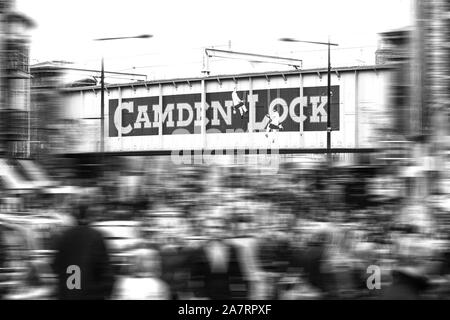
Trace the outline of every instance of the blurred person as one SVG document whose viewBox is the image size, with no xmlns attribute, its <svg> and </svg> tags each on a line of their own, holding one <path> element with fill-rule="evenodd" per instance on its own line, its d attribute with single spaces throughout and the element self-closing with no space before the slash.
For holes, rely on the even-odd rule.
<svg viewBox="0 0 450 320">
<path fill-rule="evenodd" d="M 254 219 L 250 212 L 246 212 L 245 203 L 237 203 L 237 212 L 234 213 L 234 224 L 235 230 L 233 238 L 228 241 L 232 244 L 235 245 L 238 250 L 239 256 L 239 261 L 248 283 L 248 297 L 252 300 L 259 300 L 263 298 L 264 286 L 263 271 L 258 263 L 257 259 L 258 237 L 255 235 L 261 230 L 256 229 Z"/>
<path fill-rule="evenodd" d="M 383 292 L 382 299 L 393 300 L 412 300 L 423 299 L 427 290 L 431 287 L 426 273 L 427 271 L 424 262 L 428 254 L 429 248 L 424 246 L 420 236 L 417 232 L 416 226 L 410 224 L 403 226 L 403 233 L 397 239 L 398 244 L 396 247 L 398 260 L 396 265 L 392 271 L 392 284 Z"/>
<path fill-rule="evenodd" d="M 38 261 L 34 261 L 28 256 L 23 259 L 25 261 L 23 265 L 24 272 L 21 272 L 14 287 L 9 293 L 6 297 L 6 299 L 17 300 L 30 300 L 47 299 L 51 297 L 53 291 L 52 282 L 47 279 L 43 279 L 43 273 L 45 266 L 41 265 Z"/>
<path fill-rule="evenodd" d="M 191 249 L 186 244 L 184 239 L 187 235 L 187 227 L 185 219 L 180 214 L 177 210 L 168 207 L 163 211 L 160 210 L 156 225 L 158 229 L 157 234 L 159 245 L 158 249 L 161 259 L 162 279 L 169 287 L 171 300 L 185 299 L 189 294 L 188 284 L 189 278 L 189 261 Z"/>
<path fill-rule="evenodd" d="M 245 299 L 248 297 L 248 284 L 245 278 L 244 272 L 239 262 L 239 256 L 238 251 L 235 246 L 226 240 L 226 233 L 225 218 L 210 216 L 205 219 L 204 224 L 208 241 L 195 251 L 192 256 L 191 275 L 191 284 L 195 297 L 216 300 Z"/>
<path fill-rule="evenodd" d="M 324 265 L 327 258 L 327 247 L 330 240 L 330 235 L 325 231 L 319 231 L 314 234 L 310 240 L 307 240 L 306 248 L 296 252 L 294 257 L 295 265 L 299 266 L 303 271 L 305 281 L 311 285 L 314 289 L 319 291 L 324 297 L 329 296 L 330 288 L 332 279 L 326 271 Z"/>
<path fill-rule="evenodd" d="M 119 278 L 114 290 L 115 291 L 114 298 L 121 300 L 166 300 L 170 298 L 170 291 L 168 286 L 160 279 L 161 267 L 161 263 L 160 258 L 157 252 L 153 250 L 145 249 L 142 248 L 132 251 L 133 261 L 127 276 Z"/>
<path fill-rule="evenodd" d="M 353 230 L 351 248 L 350 247 L 353 262 L 352 264 L 354 284 L 354 288 L 357 293 L 357 298 L 363 298 L 375 295 L 377 290 L 367 290 L 367 267 L 371 265 L 378 265 L 381 267 L 382 287 L 385 283 L 389 283 L 391 266 L 392 260 L 387 259 L 387 255 L 381 257 L 381 259 L 377 259 L 376 244 L 372 242 L 370 242 L 365 231 L 361 227 L 357 230 Z"/>
<path fill-rule="evenodd" d="M 45 261 L 38 259 L 35 254 L 37 250 L 41 248 L 38 239 L 35 237 L 34 232 L 29 226 L 18 224 L 11 222 L 6 227 L 5 232 L 7 232 L 7 264 L 3 265 L 8 273 L 5 279 L 0 279 L 0 283 L 4 280 L 9 281 L 9 288 L 3 293 L 5 294 L 3 298 L 16 300 L 19 299 L 36 299 L 45 298 L 50 295 L 51 290 L 44 281 L 44 275 Z"/>
<path fill-rule="evenodd" d="M 103 235 L 97 230 L 88 225 L 89 217 L 89 213 L 87 204 L 82 204 L 75 210 L 75 214 L 78 225 L 72 227 L 64 231 L 57 241 L 56 250 L 53 266 L 54 271 L 58 279 L 57 291 L 56 295 L 58 299 L 81 300 L 87 300 L 96 299 L 101 300 L 110 298 L 114 282 L 114 276 L 107 246 Z M 68 270 L 70 266 L 79 266 L 81 289 L 70 289 L 67 282 L 69 277 Z"/>
<path fill-rule="evenodd" d="M 332 289 L 338 298 L 351 298 L 356 292 L 357 281 L 356 261 L 351 248 L 352 244 L 351 233 L 344 228 L 340 228 L 335 232 L 336 242 L 328 252 L 327 264 L 330 269 L 330 274 L 333 281 L 334 288 Z"/>
<path fill-rule="evenodd" d="M 257 257 L 258 264 L 259 264 L 264 272 L 265 284 L 267 291 L 265 294 L 267 299 L 278 299 L 280 295 L 278 284 L 279 281 L 287 272 L 292 260 L 292 248 L 288 236 L 285 231 L 283 224 L 283 215 L 272 212 L 274 205 L 265 212 L 263 213 L 265 218 L 262 222 L 265 228 L 264 230 L 258 238 Z"/>
</svg>

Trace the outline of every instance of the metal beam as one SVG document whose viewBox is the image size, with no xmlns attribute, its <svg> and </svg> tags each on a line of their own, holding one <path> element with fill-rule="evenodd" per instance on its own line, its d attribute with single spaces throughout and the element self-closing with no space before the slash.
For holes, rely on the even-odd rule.
<svg viewBox="0 0 450 320">
<path fill-rule="evenodd" d="M 78 68 L 62 67 L 58 67 L 58 69 L 63 70 L 81 71 L 84 72 L 93 72 L 100 73 L 103 71 L 99 70 L 87 69 Z M 141 76 L 146 78 L 147 80 L 147 75 L 143 74 L 130 73 L 116 72 L 108 71 L 104 70 L 103 72 L 106 74 L 124 75 L 137 76 Z"/>
<path fill-rule="evenodd" d="M 278 40 L 286 42 L 296 42 L 303 43 L 318 44 L 323 45 L 338 46 L 338 44 L 329 42 L 323 42 L 311 41 L 299 40 L 291 38 L 281 38 Z"/>
<path fill-rule="evenodd" d="M 302 67 L 302 60 L 297 59 L 280 57 L 276 56 L 264 55 L 251 53 L 239 52 L 207 48 L 206 47 L 205 52 L 208 57 L 216 57 L 236 59 L 240 59 L 250 61 L 254 61 L 270 63 L 286 65 L 297 67 Z"/>
<path fill-rule="evenodd" d="M 202 78 L 196 77 L 169 79 L 152 80 L 146 82 L 149 85 L 168 84 L 172 84 L 174 81 L 179 83 L 184 82 L 188 79 L 193 82 L 199 82 L 203 79 L 210 81 L 217 81 L 218 76 L 222 80 L 226 80 L 235 78 L 240 79 L 251 77 L 255 78 L 271 76 L 280 76 L 282 72 L 286 75 L 310 74 L 318 74 L 322 72 L 326 72 L 326 69 L 322 68 L 313 68 L 315 69 L 296 70 L 276 71 L 268 72 L 246 73 L 231 75 L 227 74 L 208 76 Z M 367 71 L 374 72 L 374 65 L 369 66 L 341 67 L 332 68 L 333 70 L 337 70 L 341 73 L 359 71 Z M 76 91 L 87 91 L 93 88 L 100 89 L 98 85 L 91 86 L 75 87 L 70 87 L 64 88 L 61 90 L 65 92 Z M 380 65 L 376 66 L 377 71 L 394 70 L 399 64 L 391 64 L 389 65 Z M 109 84 L 110 88 L 126 87 L 130 86 L 130 83 L 125 83 L 121 84 Z M 145 86 L 145 82 L 133 82 L 135 86 Z"/>
<path fill-rule="evenodd" d="M 144 39 L 151 38 L 154 36 L 150 34 L 141 34 L 143 35 L 131 36 L 113 37 L 102 38 L 94 39 L 94 41 L 104 41 L 115 40 L 132 39 Z"/>
</svg>

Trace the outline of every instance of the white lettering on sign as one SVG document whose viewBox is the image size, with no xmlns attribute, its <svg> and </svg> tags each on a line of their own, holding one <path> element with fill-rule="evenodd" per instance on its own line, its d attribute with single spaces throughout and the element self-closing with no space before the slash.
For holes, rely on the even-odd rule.
<svg viewBox="0 0 450 320">
<path fill-rule="evenodd" d="M 160 104 L 152 105 L 150 111 L 148 105 L 141 105 L 137 106 L 137 114 L 134 123 L 123 126 L 121 114 L 125 109 L 130 115 L 134 113 L 134 103 L 131 101 L 123 103 L 114 110 L 114 124 L 118 131 L 125 135 L 131 133 L 133 129 L 154 128 L 159 128 L 160 123 L 165 123 L 165 128 L 174 128 L 187 127 L 193 124 L 194 129 L 193 133 L 200 133 L 202 124 L 202 102 L 196 102 L 168 103 L 162 113 Z M 309 107 L 311 111 L 309 118 L 309 123 L 327 123 L 327 96 L 304 96 L 302 97 L 296 97 L 289 101 L 279 97 L 272 100 L 266 110 L 262 111 L 268 113 L 272 112 L 275 106 L 279 106 L 280 118 L 281 123 L 289 118 L 292 122 L 300 124 L 300 130 L 303 130 L 303 124 L 308 118 L 305 114 L 305 108 Z M 224 124 L 231 127 L 233 116 L 233 102 L 231 100 L 211 101 L 211 105 L 205 103 L 206 112 L 209 108 L 213 108 L 211 114 L 205 119 L 206 125 L 217 126 Z M 248 94 L 247 101 L 249 112 L 249 127 L 253 130 L 263 130 L 265 125 L 265 118 L 258 122 L 255 118 L 257 108 L 262 106 L 255 106 L 259 99 L 258 94 Z M 175 122 L 173 115 L 176 109 L 179 114 Z M 222 128 L 217 132 L 223 132 Z"/>
<path fill-rule="evenodd" d="M 194 122 L 194 128 L 197 127 L 201 127 L 202 123 L 201 121 L 202 111 L 202 103 L 200 102 L 195 102 L 196 118 L 196 119 Z M 207 111 L 210 107 L 208 103 L 206 103 L 206 109 Z M 209 122 L 209 120 L 207 117 L 206 120 L 206 126 Z"/>
<path fill-rule="evenodd" d="M 284 121 L 286 118 L 288 114 L 288 108 L 287 104 L 285 100 L 281 98 L 275 98 L 271 103 L 269 107 L 269 113 L 273 112 L 274 107 L 277 105 L 281 106 L 282 108 L 282 112 L 280 116 L 280 123 Z"/>
<path fill-rule="evenodd" d="M 187 103 L 179 103 L 177 104 L 178 114 L 178 120 L 176 124 L 177 127 L 183 127 L 187 126 L 192 122 L 193 118 L 193 110 L 191 106 Z M 188 118 L 183 120 L 183 110 L 186 110 L 188 113 Z"/>
<path fill-rule="evenodd" d="M 153 119 L 158 119 L 158 115 L 160 111 L 158 110 L 160 110 L 160 106 L 158 105 L 154 105 L 152 106 L 153 114 Z M 159 122 L 155 120 L 153 123 L 153 127 L 158 128 L 159 128 Z"/>
<path fill-rule="evenodd" d="M 167 105 L 162 115 L 162 123 L 166 122 L 166 127 L 174 127 L 175 125 L 173 119 L 173 111 L 175 107 L 174 104 L 167 104 Z M 153 105 L 154 114 L 154 118 L 153 127 L 159 127 L 159 115 L 161 112 L 161 106 L 159 105 Z M 167 121 L 165 120 L 168 119 Z"/>
<path fill-rule="evenodd" d="M 312 96 L 310 99 L 312 106 L 312 114 L 310 118 L 310 121 L 314 123 L 323 122 L 327 122 L 327 113 L 324 108 L 324 107 L 327 102 L 327 97 L 325 96 L 320 97 L 318 96 Z M 317 106 L 319 102 L 319 99 L 321 99 L 321 102 L 319 106 Z M 320 115 L 320 120 L 319 118 Z"/>
<path fill-rule="evenodd" d="M 151 128 L 151 124 L 148 115 L 147 110 L 148 106 L 144 105 L 142 106 L 138 106 L 138 115 L 135 122 L 134 127 L 136 129 L 141 129 L 142 127 L 142 121 L 144 124 L 144 128 Z"/>
<path fill-rule="evenodd" d="M 303 109 L 303 108 L 307 106 L 307 97 L 303 96 L 305 97 L 298 97 L 294 99 L 293 99 L 289 107 L 289 114 L 293 121 L 300 123 L 305 121 L 308 117 L 304 116 Z M 299 115 L 295 114 L 295 108 L 298 104 L 300 106 L 300 110 Z"/>
<path fill-rule="evenodd" d="M 196 112 L 196 120 L 194 122 L 194 127 L 200 127 L 202 124 L 201 120 L 202 112 L 201 113 L 202 103 L 200 102 L 195 102 L 195 107 L 194 105 Z"/>
<path fill-rule="evenodd" d="M 114 123 L 116 127 L 116 129 L 122 133 L 123 134 L 127 134 L 131 132 L 132 130 L 132 126 L 130 125 L 125 126 L 127 127 L 123 127 L 121 121 L 121 114 L 122 110 L 126 110 L 131 113 L 132 113 L 134 109 L 134 105 L 133 102 L 125 102 L 121 104 L 123 105 L 117 107 L 114 114 Z"/>
<path fill-rule="evenodd" d="M 233 103 L 230 99 L 229 101 L 225 101 L 226 113 L 225 111 L 221 104 L 217 101 L 213 101 L 211 102 L 211 106 L 213 109 L 213 116 L 212 125 L 220 125 L 220 121 L 218 116 L 219 112 L 227 125 L 231 125 L 232 119 L 232 107 Z"/>
<path fill-rule="evenodd" d="M 174 106 L 175 108 L 174 104 L 167 104 L 167 105 L 163 113 L 162 114 L 162 121 L 163 123 L 166 122 L 166 127 L 174 127 L 173 114 Z M 168 118 L 168 121 L 165 120 Z"/>
</svg>

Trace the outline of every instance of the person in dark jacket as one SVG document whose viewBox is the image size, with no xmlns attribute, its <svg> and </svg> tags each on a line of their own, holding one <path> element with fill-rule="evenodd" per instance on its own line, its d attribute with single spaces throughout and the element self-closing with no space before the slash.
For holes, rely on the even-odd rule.
<svg viewBox="0 0 450 320">
<path fill-rule="evenodd" d="M 112 265 L 110 263 L 108 251 L 105 241 L 101 233 L 93 228 L 87 225 L 87 206 L 80 206 L 75 214 L 79 225 L 72 227 L 64 232 L 57 241 L 55 258 L 53 263 L 53 267 L 58 279 L 57 296 L 58 299 L 93 300 L 99 300 L 108 299 L 112 292 L 114 280 Z"/>
<path fill-rule="evenodd" d="M 196 297 L 214 300 L 248 299 L 248 284 L 243 272 L 239 259 L 237 248 L 225 239 L 224 231 L 225 227 L 223 219 L 215 217 L 208 218 L 207 227 L 210 239 L 201 247 L 192 253 L 191 272 L 191 283 L 193 283 L 192 289 Z"/>
<path fill-rule="evenodd" d="M 327 233 L 321 232 L 316 235 L 308 242 L 306 247 L 296 251 L 293 255 L 293 263 L 296 267 L 300 267 L 303 271 L 306 281 L 315 288 L 321 291 L 324 298 L 331 298 L 332 296 L 330 292 L 335 284 L 334 279 L 331 275 L 323 271 L 323 266 L 326 259 L 326 247 L 329 240 Z"/>
<path fill-rule="evenodd" d="M 170 292 L 170 300 L 176 300 L 182 299 L 188 290 L 188 268 L 190 255 L 189 253 L 189 249 L 180 244 L 169 246 L 162 246 L 159 251 L 161 258 L 161 264 L 162 272 L 161 279 L 168 285 Z"/>
</svg>

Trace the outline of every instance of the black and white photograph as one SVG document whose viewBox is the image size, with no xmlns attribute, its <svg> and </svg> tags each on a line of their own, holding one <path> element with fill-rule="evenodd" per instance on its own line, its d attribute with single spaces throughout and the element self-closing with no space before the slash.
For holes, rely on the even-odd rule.
<svg viewBox="0 0 450 320">
<path fill-rule="evenodd" d="M 0 300 L 148 300 L 149 307 L 158 300 L 171 300 L 166 312 L 192 319 L 261 315 L 271 318 L 279 300 L 450 300 L 450 0 L 208 0 L 0 0 Z"/>
</svg>

